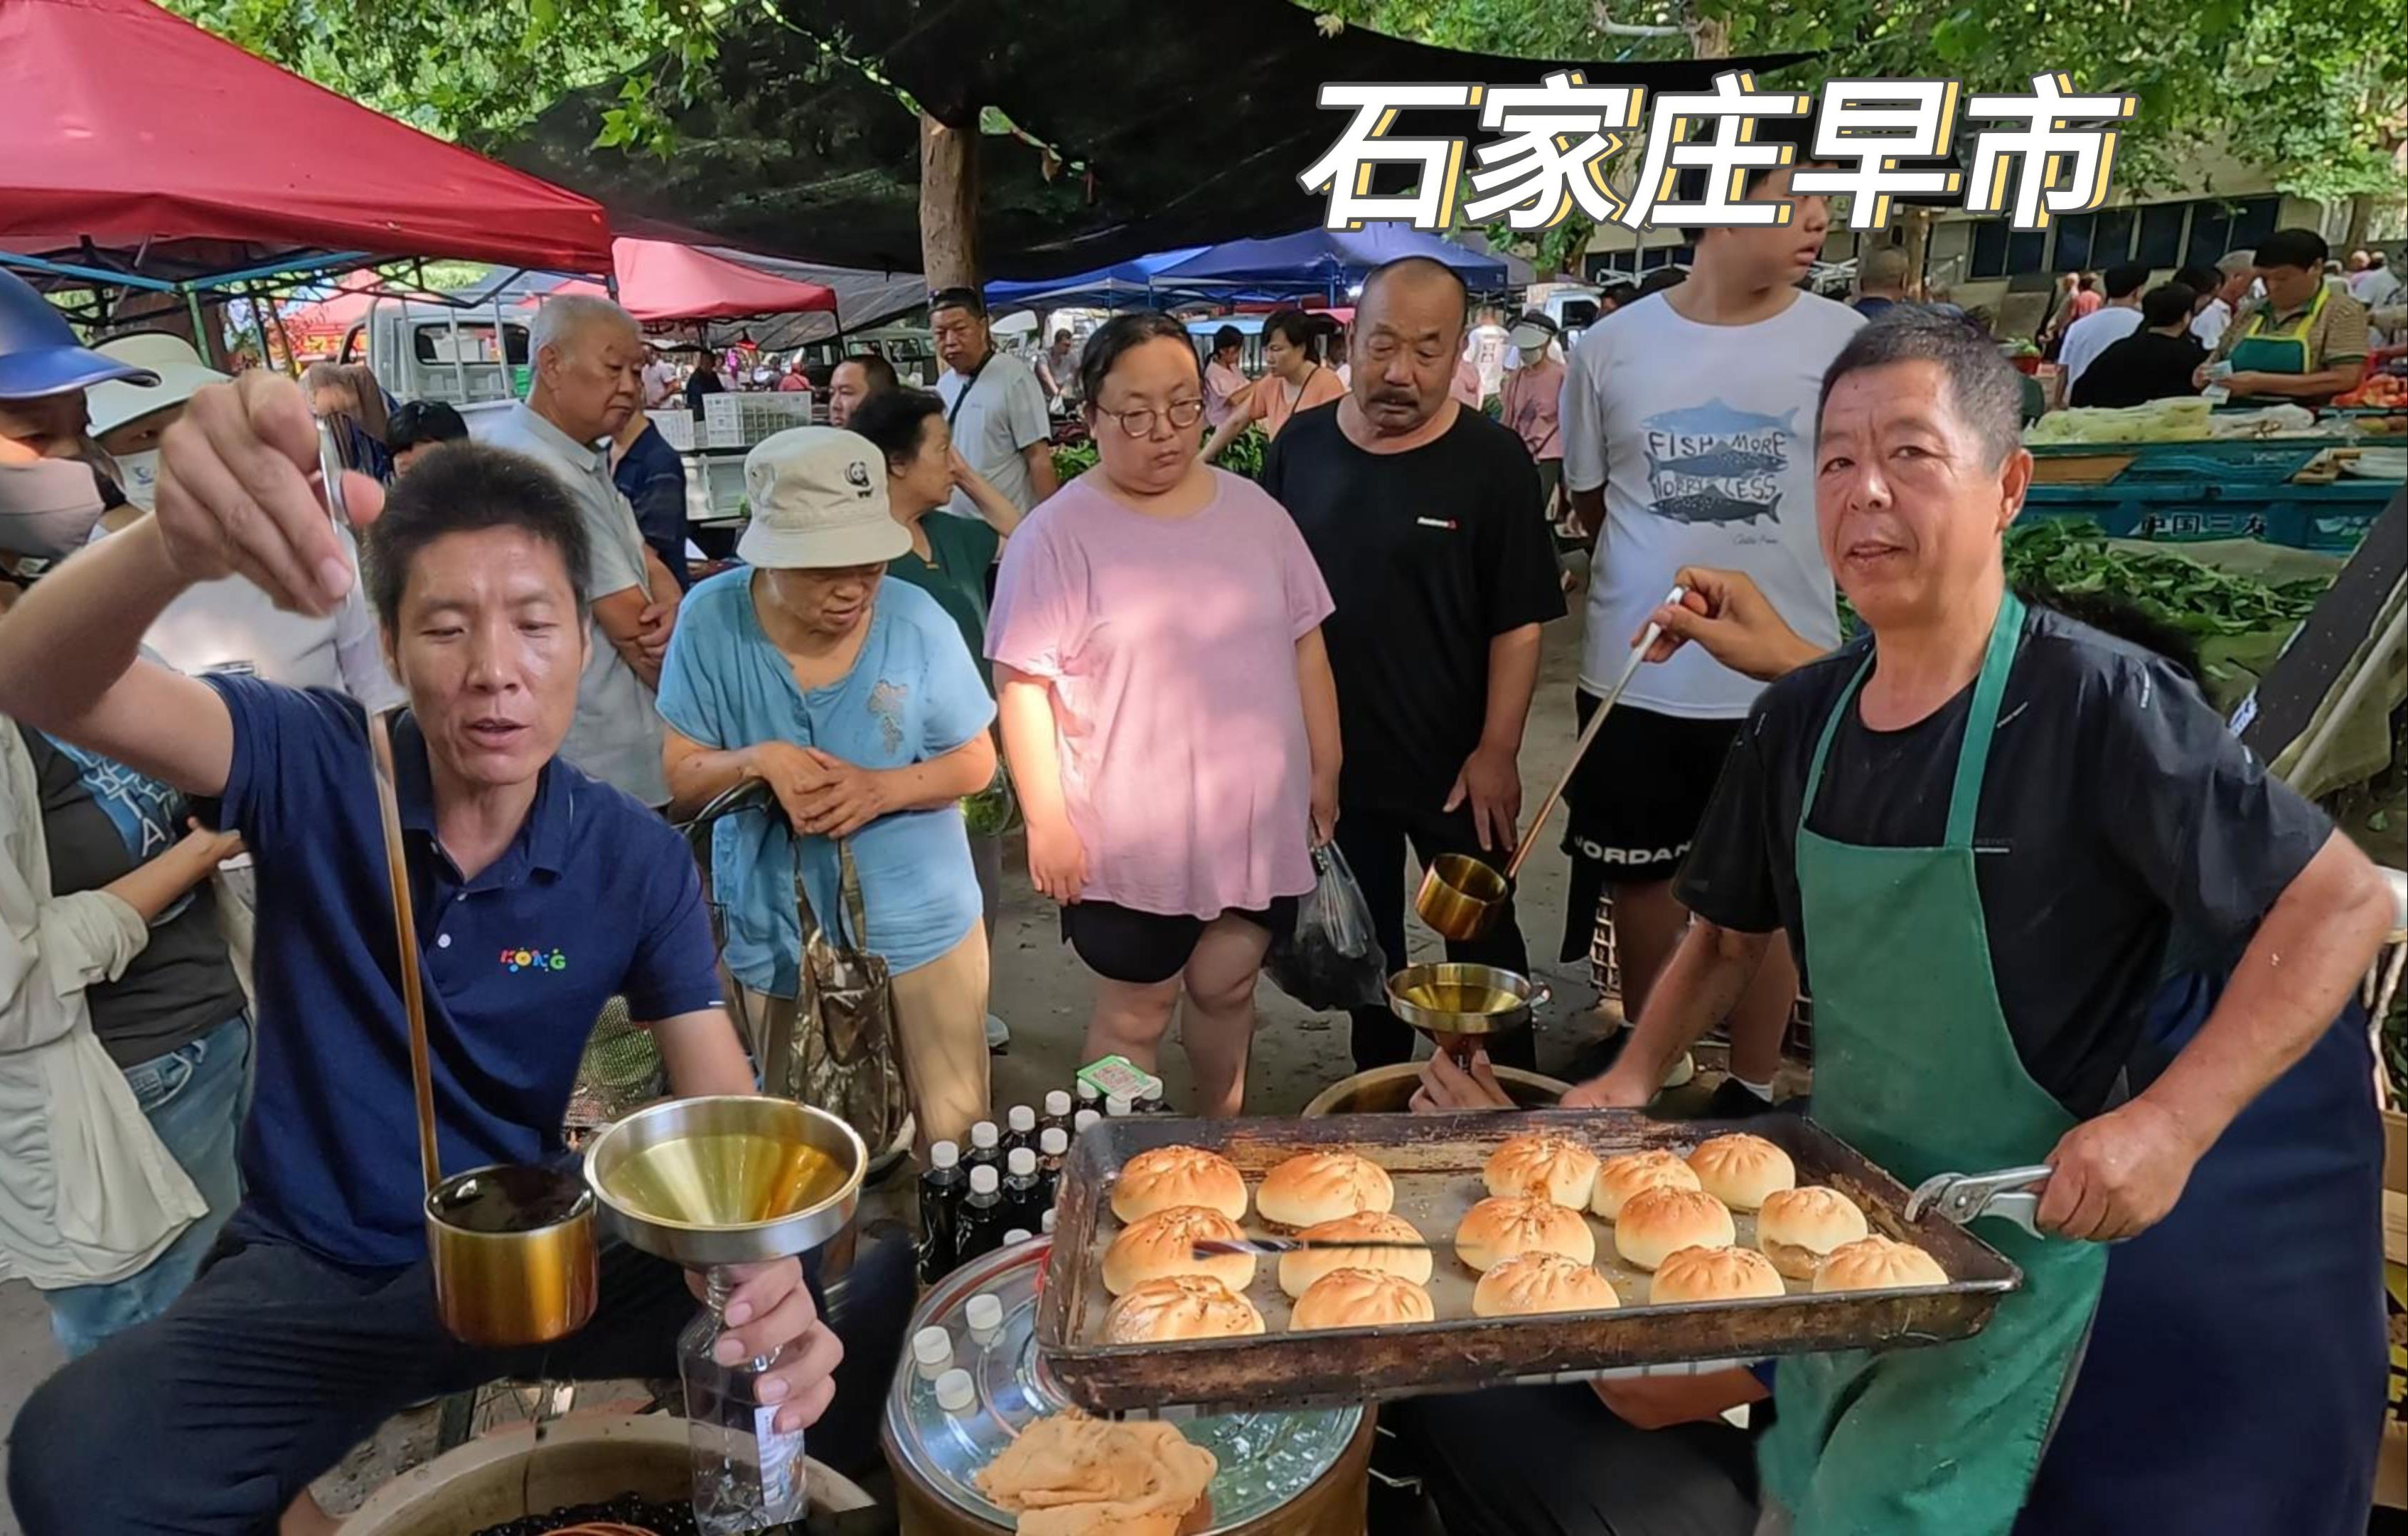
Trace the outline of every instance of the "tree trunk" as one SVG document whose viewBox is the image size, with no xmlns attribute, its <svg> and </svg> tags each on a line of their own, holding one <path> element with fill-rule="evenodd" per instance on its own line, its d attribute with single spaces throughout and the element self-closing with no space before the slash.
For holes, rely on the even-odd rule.
<svg viewBox="0 0 2408 1536">
<path fill-rule="evenodd" d="M 975 114 L 967 128 L 953 128 L 923 112 L 920 141 L 923 178 L 919 208 L 924 277 L 930 289 L 979 285 L 978 218 L 979 199 L 978 131 Z"/>
<path fill-rule="evenodd" d="M 1720 19 L 1699 18 L 1690 22 L 1689 29 L 1694 59 L 1716 59 L 1728 57 L 1729 51 L 1729 23 Z"/>
<path fill-rule="evenodd" d="M 1934 210 L 1925 207 L 1908 206 L 1899 209 L 1904 236 L 1902 243 L 1907 261 L 1908 296 L 1920 300 L 1928 296 L 1928 255 Z"/>
<path fill-rule="evenodd" d="M 2373 201 L 2368 194 L 2357 194 L 2350 197 L 2345 234 L 2337 255 L 2364 248 L 2367 242 Z"/>
</svg>

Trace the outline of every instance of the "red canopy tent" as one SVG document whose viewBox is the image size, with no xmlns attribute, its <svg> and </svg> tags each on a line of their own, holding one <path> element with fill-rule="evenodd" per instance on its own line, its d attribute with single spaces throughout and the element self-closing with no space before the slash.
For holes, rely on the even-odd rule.
<svg viewBox="0 0 2408 1536">
<path fill-rule="evenodd" d="M 596 203 L 439 140 L 304 80 L 142 0 L 0 0 L 0 261 L 52 276 L 98 279 L 162 291 L 185 291 L 301 269 L 328 270 L 411 256 L 477 260 L 521 267 L 599 273 L 611 269 L 607 215 Z"/>
<path fill-rule="evenodd" d="M 617 300 L 638 320 L 645 324 L 838 310 L 838 294 L 827 286 L 779 277 L 671 241 L 622 237 L 612 240 L 613 267 L 618 287 Z M 566 294 L 604 294 L 602 284 L 577 279 L 532 297 L 529 303 Z"/>
</svg>

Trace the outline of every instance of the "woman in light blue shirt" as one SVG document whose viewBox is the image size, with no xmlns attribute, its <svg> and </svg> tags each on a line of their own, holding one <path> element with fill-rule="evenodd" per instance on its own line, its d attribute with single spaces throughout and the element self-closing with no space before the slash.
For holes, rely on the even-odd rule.
<svg viewBox="0 0 2408 1536">
<path fill-rule="evenodd" d="M 806 891 L 824 924 L 839 913 L 838 841 L 849 842 L 862 881 L 867 933 L 854 937 L 892 969 L 896 1027 L 921 1143 L 959 1139 L 988 1112 L 988 1060 L 983 1031 L 989 969 L 981 899 L 958 801 L 992 781 L 994 705 L 953 622 L 926 593 L 882 578 L 885 562 L 910 553 L 909 534 L 888 513 L 884 456 L 856 434 L 816 426 L 781 432 L 752 449 L 745 467 L 752 518 L 737 552 L 749 565 L 700 583 L 686 596 L 664 667 L 658 706 L 666 727 L 664 758 L 675 809 L 689 812 L 748 777 L 766 781 L 785 815 L 740 814 L 719 824 L 713 849 L 714 898 L 724 910 L 725 965 L 749 994 L 744 1017 L 760 1020 L 769 1000 L 796 995 L 802 940 L 792 890 L 793 838 L 801 837 Z"/>
</svg>

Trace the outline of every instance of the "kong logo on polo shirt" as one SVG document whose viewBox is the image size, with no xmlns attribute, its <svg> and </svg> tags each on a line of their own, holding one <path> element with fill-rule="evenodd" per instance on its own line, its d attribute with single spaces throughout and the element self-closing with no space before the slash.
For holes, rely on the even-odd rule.
<svg viewBox="0 0 2408 1536">
<path fill-rule="evenodd" d="M 335 1263 L 366 1268 L 408 1266 L 425 1256 L 413 1102 L 382 839 L 362 709 L 331 690 L 291 691 L 247 676 L 206 679 L 228 705 L 235 744 L 219 822 L 242 833 L 258 868 L 256 1095 L 240 1150 L 249 1215 Z M 561 1149 L 560 1125 L 585 1041 L 608 998 L 624 996 L 631 1018 L 651 1023 L 722 1006 L 715 955 L 695 863 L 676 831 L 628 796 L 555 758 L 541 770 L 524 823 L 489 867 L 464 874 L 437 838 L 426 739 L 406 711 L 394 717 L 394 771 L 421 953 L 441 1167 L 452 1173 L 493 1163 L 540 1161 Z"/>
</svg>

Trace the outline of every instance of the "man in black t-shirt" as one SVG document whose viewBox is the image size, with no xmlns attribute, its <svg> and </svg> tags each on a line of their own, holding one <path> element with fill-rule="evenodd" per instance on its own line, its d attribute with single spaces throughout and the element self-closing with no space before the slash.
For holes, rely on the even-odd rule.
<svg viewBox="0 0 2408 1536">
<path fill-rule="evenodd" d="M 1764 1454 L 1767 1504 L 1811 1529 L 2001 1529 L 2030 1492 L 2039 1529 L 2128 1485 L 2173 1502 L 2165 1529 L 2262 1529 L 2256 1515 L 2288 1509 L 2299 1531 L 2345 1529 L 2287 1468 L 2371 1460 L 2377 1310 L 2355 1274 L 2374 1206 L 2363 1032 L 2329 1029 L 2389 923 L 2387 892 L 2362 855 L 2243 749 L 2183 677 L 2161 661 L 2005 594 L 1999 539 L 2028 484 L 2012 371 L 1958 328 L 1906 323 L 1860 332 L 1825 379 L 1817 450 L 1817 512 L 1825 553 L 1872 637 L 1792 671 L 1765 693 L 1736 744 L 1679 885 L 1697 919 L 1618 1063 L 1567 1104 L 1641 1105 L 1784 928 L 1817 998 L 1816 1116 L 1905 1179 L 2045 1161 L 2036 1240 L 1992 1222 L 1980 1232 L 2025 1269 L 2026 1285 L 1975 1339 L 1897 1357 L 1811 1358 L 1775 1380 L 1782 1417 Z M 2188 944 L 2240 955 L 2153 1077 L 2119 1082 L 2143 1037 L 2175 925 Z M 2207 1220 L 2191 1204 L 2127 1257 L 2179 1271 L 2214 1304 L 2194 1308 L 2154 1278 L 2100 1301 L 2105 1243 L 2157 1226 L 2196 1176 Z M 2007 1443 L 2045 1436 L 2097 1309 L 2100 1381 L 2083 1378 L 2089 1427 L 2053 1447 L 2042 1487 Z M 2187 1342 L 2179 1357 L 2151 1345 L 2131 1294 L 2181 1313 Z M 2286 1404 L 2279 1424 L 2223 1401 L 2243 1379 Z M 2177 1435 L 2156 1409 L 2168 1378 L 2201 1413 Z M 2253 1156 L 2200 1161 L 2230 1127 Z"/>
<path fill-rule="evenodd" d="M 1516 842 L 1522 792 L 1517 755 L 1539 667 L 1540 626 L 1565 611 L 1534 465 L 1512 432 L 1452 400 L 1448 390 L 1462 345 L 1467 295 L 1461 279 L 1440 263 L 1414 256 L 1376 268 L 1362 286 L 1351 351 L 1352 394 L 1333 406 L 1297 413 L 1272 443 L 1261 482 L 1296 518 L 1337 605 L 1323 629 L 1337 682 L 1345 757 L 1337 841 L 1369 900 L 1391 968 L 1403 966 L 1406 846 L 1425 864 L 1445 853 L 1469 853 L 1500 868 Z M 1358 1069 L 1410 1058 L 1413 1037 L 1383 1006 L 1353 1011 L 1353 1055 Z M 1527 973 L 1527 955 L 1510 905 L 1481 940 L 1448 946 L 1449 957 Z M 1533 1043 L 1526 1033 L 1498 1041 L 1498 1059 L 1532 1066 Z"/>
<path fill-rule="evenodd" d="M 2073 387 L 2071 403 L 2075 407 L 2121 408 L 2141 405 L 2156 399 L 2194 395 L 2193 373 L 2205 359 L 2205 350 L 2189 330 L 2197 294 L 2186 284 L 2174 281 L 2148 291 L 2142 301 L 2142 328 L 2113 343 L 2089 365 Z"/>
</svg>

